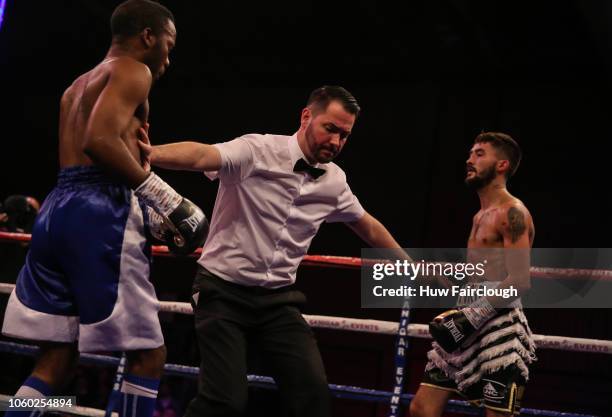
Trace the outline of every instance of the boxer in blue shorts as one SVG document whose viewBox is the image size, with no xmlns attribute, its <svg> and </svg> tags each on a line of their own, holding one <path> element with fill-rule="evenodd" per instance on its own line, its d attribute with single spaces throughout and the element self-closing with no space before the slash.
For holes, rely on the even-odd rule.
<svg viewBox="0 0 612 417">
<path fill-rule="evenodd" d="M 157 315 L 158 304 L 153 287 L 149 281 L 150 247 L 147 242 L 148 231 L 167 242 L 176 251 L 185 253 L 200 245 L 206 236 L 208 224 L 201 210 L 180 195 L 150 170 L 141 158 L 138 141 L 148 117 L 148 96 L 153 80 L 162 75 L 169 64 L 168 56 L 175 43 L 176 33 L 173 14 L 160 4 L 147 0 L 128 0 L 116 8 L 111 19 L 112 43 L 104 61 L 76 79 L 63 95 L 60 108 L 59 135 L 60 171 L 57 186 L 46 199 L 33 227 L 31 247 L 8 304 L 2 330 L 5 335 L 40 342 L 41 352 L 33 372 L 14 395 L 22 397 L 41 397 L 56 394 L 73 373 L 79 352 L 104 351 L 128 351 L 127 371 L 121 389 L 120 414 L 124 416 L 151 416 L 165 359 L 165 347 Z M 21 412 L 10 411 L 5 415 L 13 417 Z"/>
</svg>

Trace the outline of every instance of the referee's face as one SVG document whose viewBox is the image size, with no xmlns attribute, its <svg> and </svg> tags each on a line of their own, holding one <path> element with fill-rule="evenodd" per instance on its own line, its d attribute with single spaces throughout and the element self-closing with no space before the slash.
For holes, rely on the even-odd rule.
<svg viewBox="0 0 612 417">
<path fill-rule="evenodd" d="M 319 163 L 327 163 L 333 160 L 340 152 L 344 146 L 355 122 L 355 115 L 349 113 L 343 108 L 342 104 L 336 101 L 330 102 L 325 111 L 313 112 L 311 121 L 305 131 L 306 141 L 311 158 Z"/>
</svg>

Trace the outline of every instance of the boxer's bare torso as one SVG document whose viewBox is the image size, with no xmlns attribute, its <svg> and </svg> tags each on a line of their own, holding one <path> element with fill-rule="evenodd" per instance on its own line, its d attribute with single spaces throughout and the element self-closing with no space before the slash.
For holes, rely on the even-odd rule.
<svg viewBox="0 0 612 417">
<path fill-rule="evenodd" d="M 516 243 L 521 239 L 528 238 L 528 247 L 532 246 L 535 233 L 533 221 L 529 211 L 519 199 L 507 194 L 500 202 L 478 211 L 473 219 L 472 228 L 467 242 L 468 254 L 468 262 L 477 263 L 486 260 L 486 281 L 501 281 L 507 277 L 506 258 L 503 249 L 509 247 L 508 243 Z"/>
<path fill-rule="evenodd" d="M 61 100 L 59 134 L 59 159 L 61 168 L 79 165 L 91 165 L 95 163 L 84 151 L 87 127 L 93 109 L 100 95 L 105 93 L 110 78 L 120 71 L 125 71 L 126 67 L 122 61 L 129 59 L 124 57 L 107 58 L 90 71 L 79 76 L 64 93 Z M 148 100 L 144 100 L 136 109 L 125 129 L 120 132 L 120 136 L 131 155 L 140 163 L 142 162 L 138 143 L 138 130 L 146 121 L 148 117 Z"/>
</svg>

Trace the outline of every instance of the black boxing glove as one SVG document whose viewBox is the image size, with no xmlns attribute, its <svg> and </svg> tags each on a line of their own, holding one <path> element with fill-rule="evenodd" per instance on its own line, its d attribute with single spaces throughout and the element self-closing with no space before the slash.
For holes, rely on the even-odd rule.
<svg viewBox="0 0 612 417">
<path fill-rule="evenodd" d="M 204 245 L 209 229 L 209 223 L 206 217 L 199 207 L 184 197 L 178 207 L 169 215 L 165 224 L 172 233 L 171 239 L 167 235 L 166 242 L 170 251 L 179 255 L 188 255 L 198 248 Z"/>
<path fill-rule="evenodd" d="M 494 309 L 486 298 L 479 298 L 469 305 L 463 308 L 446 311 L 435 317 L 433 321 L 429 323 L 429 330 L 432 337 L 446 352 L 451 353 L 458 349 L 465 340 L 475 332 L 498 312 Z"/>
<path fill-rule="evenodd" d="M 202 211 L 194 204 L 180 195 L 171 187 L 155 174 L 151 172 L 147 178 L 135 191 L 136 196 L 161 216 L 161 222 L 155 216 L 150 214 L 151 225 L 160 227 L 152 227 L 151 230 L 153 235 L 166 243 L 172 252 L 181 255 L 188 255 L 203 244 L 207 236 L 209 227 L 208 221 Z"/>
</svg>

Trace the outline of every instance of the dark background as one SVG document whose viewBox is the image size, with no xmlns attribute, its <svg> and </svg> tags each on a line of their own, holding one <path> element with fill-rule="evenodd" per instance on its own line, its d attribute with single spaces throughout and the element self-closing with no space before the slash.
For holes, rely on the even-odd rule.
<svg viewBox="0 0 612 417">
<path fill-rule="evenodd" d="M 509 132 L 523 147 L 524 160 L 509 188 L 532 212 L 536 227 L 535 247 L 608 247 L 612 204 L 609 197 L 610 158 L 608 153 L 612 38 L 608 27 L 612 14 L 606 1 L 512 1 L 422 0 L 407 2 L 339 1 L 271 2 L 238 2 L 164 1 L 176 15 L 178 37 L 170 69 L 151 92 L 151 140 L 157 144 L 186 138 L 208 142 L 224 141 L 249 132 L 292 134 L 299 127 L 299 114 L 310 91 L 323 84 L 342 84 L 358 98 L 364 111 L 337 163 L 346 170 L 350 185 L 368 211 L 384 223 L 403 246 L 410 247 L 463 247 L 479 200 L 463 186 L 464 162 L 473 139 L 482 129 Z M 55 184 L 59 98 L 75 77 L 99 63 L 110 44 L 108 21 L 117 1 L 8 1 L 0 37 L 0 138 L 0 198 L 14 193 L 29 194 L 42 200 Z M 524 404 L 611 415 L 610 390 L 612 365 L 608 355 L 542 351 Z M 392 339 L 318 331 L 331 382 L 352 383 L 390 389 Z M 357 272 L 312 269 L 301 273 L 300 280 L 311 300 L 308 313 L 397 319 L 399 312 L 359 310 Z M 608 312 L 538 312 L 532 314 L 537 333 L 612 339 Z M 362 243 L 343 225 L 325 225 L 315 239 L 309 253 L 359 256 Z M 199 174 L 159 171 L 175 188 L 211 213 L 217 186 Z M 420 377 L 426 345 L 416 342 L 411 392 Z M 337 415 L 356 415 L 371 409 L 336 403 Z M 351 357 L 363 367 L 363 374 L 341 361 Z M 182 291 L 188 291 L 191 271 L 181 274 Z M 363 360 L 369 353 L 381 359 L 372 363 Z M 346 296 L 331 296 L 350 287 Z M 362 375 L 381 375 L 375 382 Z"/>
</svg>

